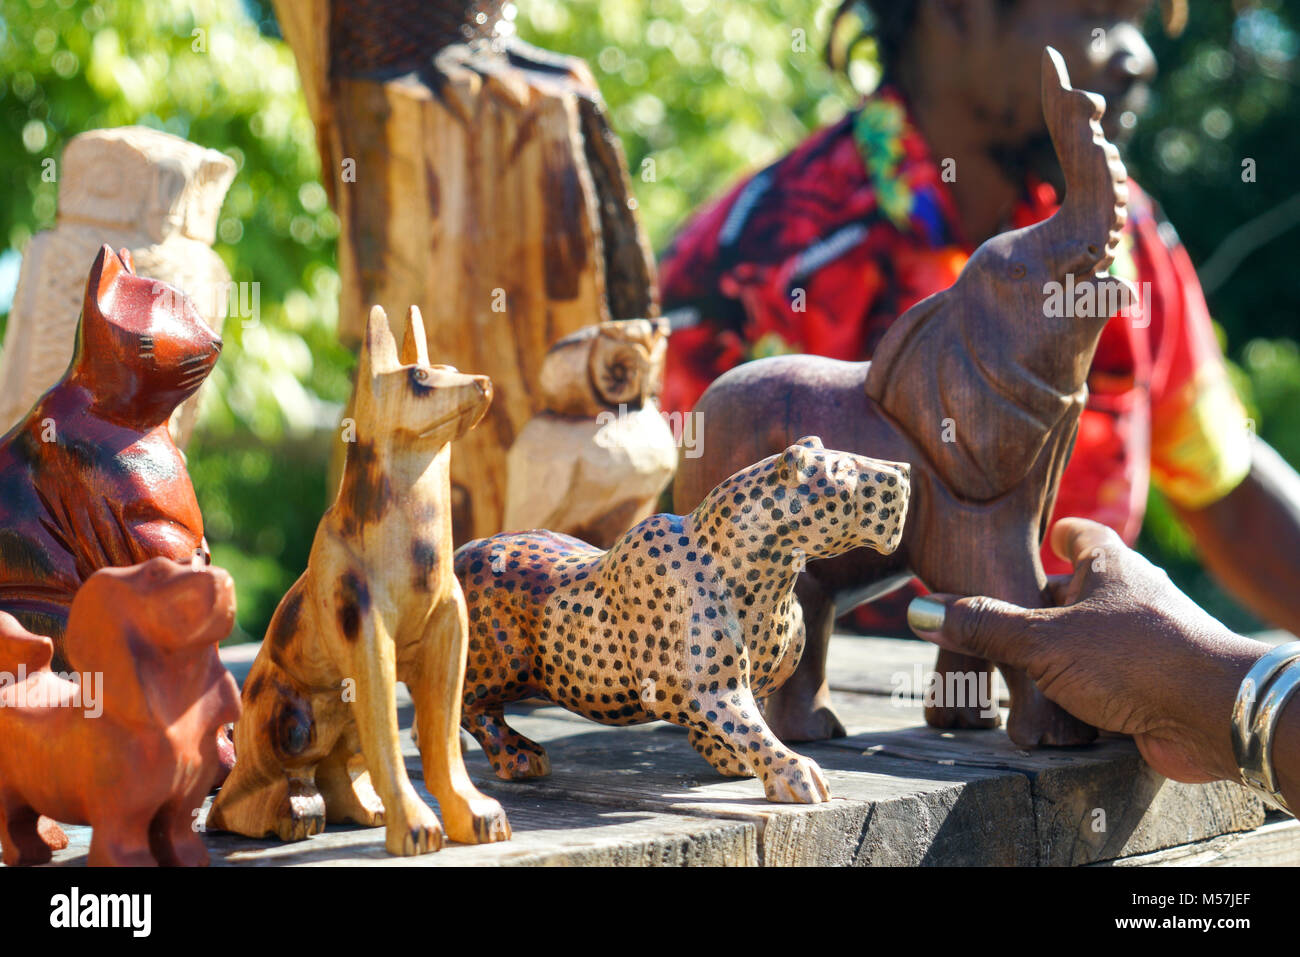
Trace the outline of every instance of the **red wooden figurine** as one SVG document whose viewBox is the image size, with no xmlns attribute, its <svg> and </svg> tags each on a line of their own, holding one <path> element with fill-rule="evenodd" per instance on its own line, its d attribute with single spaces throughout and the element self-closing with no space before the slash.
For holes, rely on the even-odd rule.
<svg viewBox="0 0 1300 957">
<path fill-rule="evenodd" d="M 0 685 L 0 841 L 6 865 L 45 863 L 67 840 L 52 840 L 38 825 L 39 815 L 93 827 L 89 865 L 204 865 L 209 857 L 194 822 L 205 797 L 222 772 L 216 730 L 239 717 L 239 689 L 218 658 L 217 644 L 232 628 L 236 601 L 232 579 L 223 569 L 156 558 L 129 568 L 103 569 L 89 577 L 72 604 L 63 644 L 76 677 L 55 674 L 49 667 L 53 649 L 51 639 L 24 632 L 12 617 L 0 612 L 0 656 L 6 664 L 22 665 Z"/>
<path fill-rule="evenodd" d="M 100 567 L 133 565 L 159 556 L 188 564 L 196 552 L 208 556 L 201 515 L 184 462 L 166 427 L 174 408 L 197 390 L 218 359 L 223 342 L 202 319 L 191 300 L 171 285 L 135 275 L 129 252 L 115 253 L 104 245 L 90 270 L 72 363 L 60 381 L 43 395 L 23 420 L 0 439 L 0 610 L 9 612 L 30 631 L 54 638 L 55 663 L 61 663 L 63 634 L 70 605 L 81 584 Z"/>
</svg>

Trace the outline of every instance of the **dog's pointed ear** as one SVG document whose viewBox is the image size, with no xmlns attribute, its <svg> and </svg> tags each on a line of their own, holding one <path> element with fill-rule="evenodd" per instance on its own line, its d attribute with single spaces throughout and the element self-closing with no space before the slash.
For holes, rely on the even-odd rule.
<svg viewBox="0 0 1300 957">
<path fill-rule="evenodd" d="M 413 304 L 408 308 L 407 323 L 400 355 L 400 360 L 403 365 L 410 365 L 429 366 L 428 346 L 425 327 L 421 312 L 417 306 Z"/>
<path fill-rule="evenodd" d="M 400 364 L 396 345 L 385 310 L 379 304 L 371 308 L 368 320 L 360 358 L 360 372 L 365 379 L 382 373 L 395 370 Z"/>
</svg>

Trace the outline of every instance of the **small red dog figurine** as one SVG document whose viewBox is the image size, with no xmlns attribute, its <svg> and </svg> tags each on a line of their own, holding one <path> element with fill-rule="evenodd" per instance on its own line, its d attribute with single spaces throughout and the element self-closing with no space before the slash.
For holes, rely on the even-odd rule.
<svg viewBox="0 0 1300 957">
<path fill-rule="evenodd" d="M 72 602 L 64 644 L 75 674 L 66 677 L 51 671 L 52 640 L 25 633 L 11 616 L 0 616 L 0 661 L 17 669 L 0 680 L 0 841 L 7 866 L 46 863 L 57 846 L 38 830 L 39 815 L 93 827 L 89 865 L 205 865 L 207 851 L 192 822 L 219 773 L 216 730 L 239 717 L 239 693 L 233 678 L 221 664 L 215 647 L 234 625 L 234 584 L 225 570 L 156 558 L 134 567 L 102 569 L 89 577 Z"/>
</svg>

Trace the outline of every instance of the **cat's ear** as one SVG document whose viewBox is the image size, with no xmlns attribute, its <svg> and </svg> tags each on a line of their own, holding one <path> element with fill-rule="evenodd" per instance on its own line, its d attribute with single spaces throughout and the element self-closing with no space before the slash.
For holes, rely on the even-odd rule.
<svg viewBox="0 0 1300 957">
<path fill-rule="evenodd" d="M 129 249 L 125 248 L 121 248 L 118 254 L 127 272 L 134 276 L 136 273 L 133 257 Z"/>
<path fill-rule="evenodd" d="M 100 317 L 104 315 L 100 304 L 107 298 L 116 282 L 124 275 L 129 274 L 126 264 L 112 250 L 106 243 L 101 249 L 92 266 L 88 279 L 83 306 L 83 315 Z"/>
<path fill-rule="evenodd" d="M 424 324 L 420 310 L 417 305 L 410 305 L 408 312 L 407 323 L 400 355 L 401 361 L 403 365 L 415 364 L 421 366 L 429 366 L 428 347 Z"/>
<path fill-rule="evenodd" d="M 374 305 L 369 315 L 360 360 L 362 376 L 371 376 L 396 369 L 399 365 L 396 343 L 392 334 L 386 313 L 380 305 Z"/>
</svg>

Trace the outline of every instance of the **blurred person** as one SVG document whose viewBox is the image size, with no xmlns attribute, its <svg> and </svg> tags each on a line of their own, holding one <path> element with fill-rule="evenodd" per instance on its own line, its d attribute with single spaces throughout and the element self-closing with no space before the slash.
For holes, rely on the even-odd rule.
<svg viewBox="0 0 1300 957">
<path fill-rule="evenodd" d="M 1023 668 L 1046 696 L 1076 717 L 1107 731 L 1132 735 L 1142 756 L 1155 771 L 1172 779 L 1192 783 L 1226 780 L 1240 781 L 1283 810 L 1300 810 L 1300 705 L 1300 641 L 1279 647 L 1234 634 L 1179 591 L 1162 570 L 1126 546 L 1113 529 L 1085 519 L 1065 518 L 1052 527 L 1051 546 L 1059 559 L 1074 566 L 1073 574 L 1053 577 L 1048 586 L 1057 607 L 1030 610 L 982 596 L 932 595 L 913 599 L 907 617 L 916 634 L 951 650 Z"/>
<path fill-rule="evenodd" d="M 1103 123 L 1108 138 L 1122 143 L 1136 124 L 1157 65 L 1140 29 L 1154 5 L 1147 0 L 869 0 L 840 6 L 837 23 L 858 6 L 866 9 L 882 72 L 881 84 L 857 108 L 694 215 L 659 261 L 662 301 L 673 323 L 663 396 L 665 411 L 687 411 L 713 379 L 739 362 L 772 354 L 806 352 L 849 361 L 868 360 L 894 319 L 923 298 L 949 286 L 977 245 L 1000 232 L 1038 222 L 1056 212 L 1063 183 L 1040 108 L 1040 55 L 1047 44 L 1063 53 L 1075 88 L 1101 93 L 1108 103 Z M 1134 543 L 1153 483 L 1193 535 L 1206 566 L 1247 609 L 1270 623 L 1300 634 L 1300 476 L 1254 434 L 1228 376 L 1193 264 L 1157 205 L 1130 179 L 1128 219 L 1113 269 L 1148 293 L 1141 322 L 1113 318 L 1100 338 L 1089 377 L 1089 397 L 1052 515 L 1094 518 Z M 877 633 L 902 632 L 905 603 L 924 589 L 916 583 L 854 613 L 859 628 Z M 825 678 L 801 668 L 780 692 L 788 710 L 826 704 Z M 1183 0 L 1166 0 L 1161 9 L 1166 29 L 1177 33 L 1187 14 Z M 1049 575 L 1068 569 L 1046 546 L 1042 558 Z M 848 58 L 827 48 L 833 67 Z"/>
</svg>

